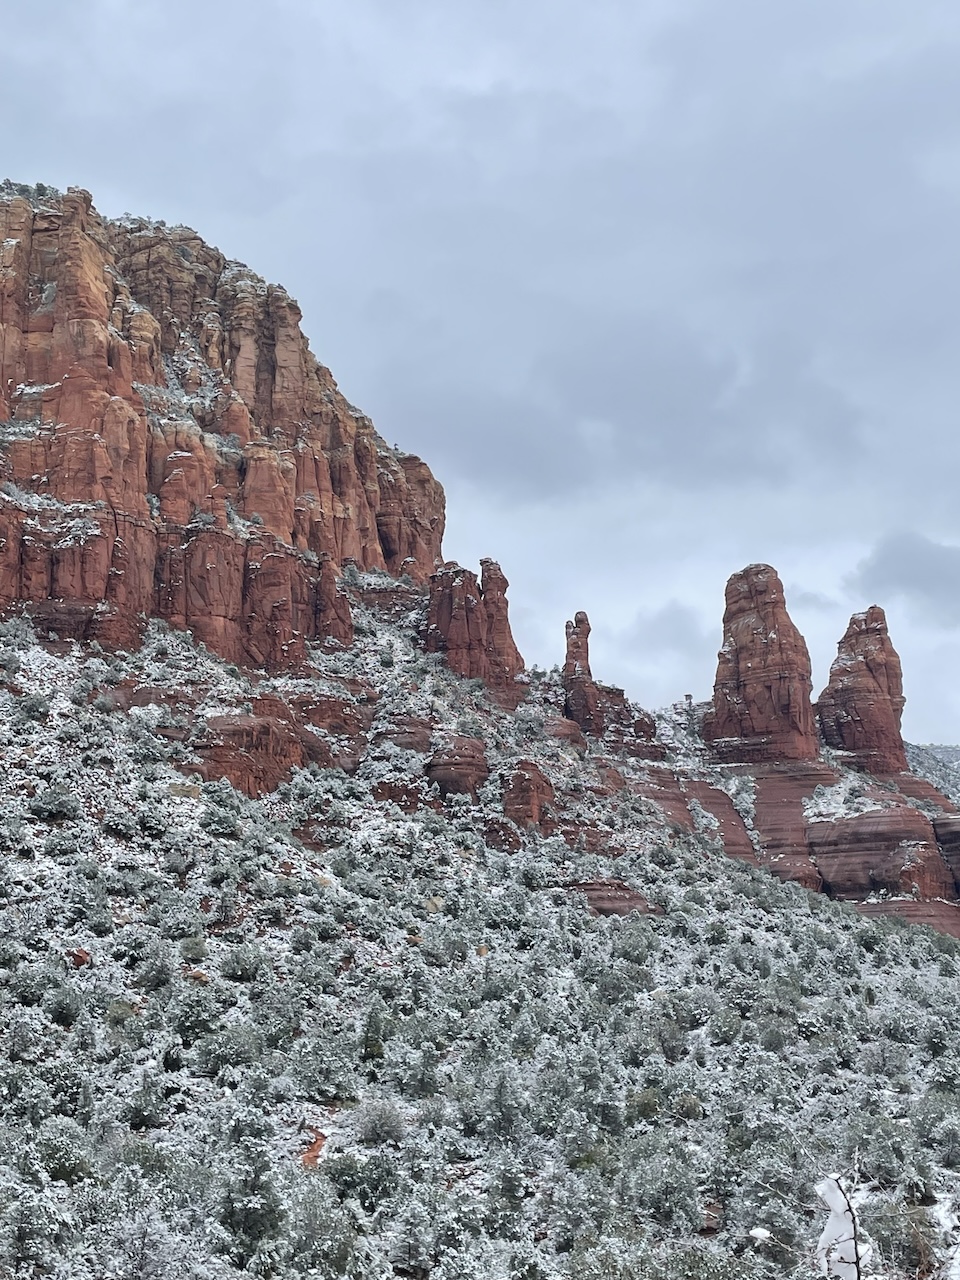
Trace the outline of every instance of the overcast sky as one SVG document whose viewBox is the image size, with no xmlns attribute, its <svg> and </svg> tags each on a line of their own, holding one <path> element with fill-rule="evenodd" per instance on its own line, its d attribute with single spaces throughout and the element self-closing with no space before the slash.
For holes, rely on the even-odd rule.
<svg viewBox="0 0 960 1280">
<path fill-rule="evenodd" d="M 914 741 L 960 742 L 960 280 L 960 5 L 950 0 L 369 0 L 33 0 L 4 11 L 2 178 L 88 187 L 104 214 L 139 213 L 187 224 L 298 297 L 314 350 L 389 440 L 427 459 L 448 490 L 447 555 L 473 566 L 483 554 L 499 559 L 509 579 L 515 634 L 529 664 L 562 661 L 564 619 L 585 608 L 593 624 L 593 672 L 650 706 L 711 691 L 727 575 L 754 560 L 775 564 L 813 656 L 818 693 L 850 611 L 884 604 L 909 694 L 904 729 Z"/>
</svg>

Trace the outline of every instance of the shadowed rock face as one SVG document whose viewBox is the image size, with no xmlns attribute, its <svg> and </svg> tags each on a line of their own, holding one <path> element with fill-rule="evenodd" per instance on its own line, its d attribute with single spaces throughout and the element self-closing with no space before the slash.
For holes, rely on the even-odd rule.
<svg viewBox="0 0 960 1280">
<path fill-rule="evenodd" d="M 906 770 L 907 766 L 900 726 L 904 702 L 900 660 L 889 638 L 884 610 L 873 605 L 866 612 L 854 614 L 838 648 L 838 654 L 831 667 L 829 683 L 818 700 L 817 709 L 822 735 L 827 745 L 853 754 L 853 766 L 875 774 L 895 773 Z"/>
<path fill-rule="evenodd" d="M 422 640 L 427 651 L 443 653 L 451 670 L 465 677 L 483 680 L 497 699 L 506 706 L 516 706 L 523 698 L 526 688 L 515 679 L 524 669 L 523 660 L 514 643 L 509 621 L 506 591 L 509 585 L 498 564 L 486 558 L 482 563 L 482 575 L 479 584 L 475 574 L 455 564 L 447 564 L 431 576 L 428 616 Z"/>
<path fill-rule="evenodd" d="M 127 647 L 136 643 L 143 618 L 152 614 L 193 630 L 209 647 L 230 660 L 283 668 L 303 660 L 305 639 L 351 640 L 349 609 L 336 587 L 342 561 L 426 580 L 439 554 L 444 521 L 443 491 L 421 460 L 390 449 L 340 393 L 331 375 L 312 355 L 299 327 L 300 311 L 290 296 L 204 243 L 194 232 L 133 218 L 111 223 L 98 217 L 86 192 L 32 199 L 0 192 L 0 533 L 0 609 L 25 606 L 62 634 Z"/>
<path fill-rule="evenodd" d="M 818 756 L 819 741 L 811 703 L 811 666 L 806 644 L 787 613 L 782 584 L 775 570 L 766 565 L 753 565 L 732 576 L 727 585 L 722 647 L 720 651 L 712 711 L 704 723 L 704 732 L 723 760 L 756 763 L 809 760 Z"/>
</svg>

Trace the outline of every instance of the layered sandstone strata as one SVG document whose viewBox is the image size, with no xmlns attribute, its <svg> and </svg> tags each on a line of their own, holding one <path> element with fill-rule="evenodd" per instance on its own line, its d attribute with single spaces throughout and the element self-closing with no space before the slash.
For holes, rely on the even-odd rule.
<svg viewBox="0 0 960 1280">
<path fill-rule="evenodd" d="M 340 393 L 330 373 L 313 357 L 299 327 L 300 311 L 288 294 L 204 243 L 193 231 L 137 219 L 103 221 L 81 189 L 60 196 L 7 185 L 0 193 L 0 609 L 24 605 L 60 633 L 126 647 L 136 643 L 143 618 L 153 614 L 187 628 L 228 659 L 272 666 L 292 666 L 303 658 L 305 641 L 318 638 L 350 643 L 349 605 L 336 588 L 340 567 L 348 557 L 360 568 L 425 580 L 439 556 L 444 519 L 443 491 L 421 460 L 391 449 Z"/>
</svg>

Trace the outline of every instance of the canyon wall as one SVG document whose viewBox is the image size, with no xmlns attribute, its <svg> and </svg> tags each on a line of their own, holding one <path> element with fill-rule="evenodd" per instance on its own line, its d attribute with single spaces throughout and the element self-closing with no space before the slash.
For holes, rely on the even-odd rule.
<svg viewBox="0 0 960 1280">
<path fill-rule="evenodd" d="M 388 447 L 312 355 L 299 326 L 301 312 L 288 294 L 203 242 L 193 231 L 140 219 L 104 220 L 78 188 L 62 196 L 7 187 L 0 192 L 0 609 L 23 603 L 49 630 L 129 648 L 150 614 L 191 629 L 211 648 L 230 660 L 269 666 L 296 666 L 310 638 L 349 643 L 352 633 L 347 602 L 338 594 L 337 577 L 344 561 L 425 582 L 440 554 L 444 520 L 443 490 L 421 460 Z"/>
</svg>

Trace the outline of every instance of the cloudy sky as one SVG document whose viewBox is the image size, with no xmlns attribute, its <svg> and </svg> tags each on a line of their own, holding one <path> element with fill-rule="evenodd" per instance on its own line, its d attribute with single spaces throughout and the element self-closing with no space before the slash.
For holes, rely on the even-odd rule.
<svg viewBox="0 0 960 1280">
<path fill-rule="evenodd" d="M 906 733 L 916 741 L 960 742 L 960 281 L 960 5 L 946 0 L 399 0 L 31 0 L 4 12 L 2 177 L 88 187 L 104 214 L 141 213 L 188 225 L 299 297 L 314 350 L 389 441 L 426 457 L 448 490 L 447 554 L 469 565 L 492 554 L 508 574 L 516 635 L 528 662 L 548 666 L 562 658 L 563 621 L 581 608 L 592 616 L 594 673 L 650 705 L 710 693 L 727 575 L 753 560 L 776 565 L 813 656 L 817 692 L 851 610 L 883 603 L 906 670 Z"/>
</svg>

